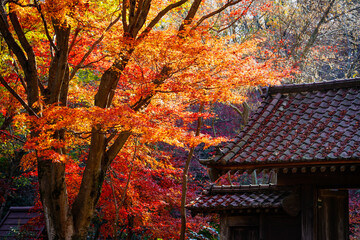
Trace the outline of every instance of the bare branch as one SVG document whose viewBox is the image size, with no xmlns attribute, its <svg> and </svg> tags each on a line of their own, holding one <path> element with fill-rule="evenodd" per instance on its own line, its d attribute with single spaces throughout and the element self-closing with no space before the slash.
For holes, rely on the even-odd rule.
<svg viewBox="0 0 360 240">
<path fill-rule="evenodd" d="M 8 136 L 15 139 L 16 140 L 22 143 L 25 143 L 26 141 L 22 139 L 17 136 L 11 134 L 6 131 L 2 130 L 0 130 L 0 133 Z"/>
<path fill-rule="evenodd" d="M 242 104 L 243 110 L 241 111 L 238 107 L 233 104 L 230 103 L 230 107 L 234 109 L 241 117 L 243 121 L 243 125 L 246 125 L 249 119 L 248 120 L 250 112 L 250 107 L 247 102 L 243 102 Z"/>
<path fill-rule="evenodd" d="M 192 28 L 192 29 L 196 29 L 202 22 L 211 17 L 223 11 L 227 8 L 231 6 L 235 5 L 242 1 L 243 0 L 237 0 L 233 1 L 230 1 L 221 7 L 214 11 L 204 16 L 198 21 L 197 22 Z M 251 5 L 253 1 L 252 0 L 249 6 Z"/>
<path fill-rule="evenodd" d="M 246 12 L 247 12 L 254 1 L 255 0 L 252 0 L 247 7 L 238 18 L 237 18 L 227 26 L 219 30 L 216 31 L 219 33 L 229 28 L 234 24 L 246 14 Z"/>
<path fill-rule="evenodd" d="M 68 54 L 70 52 L 75 44 L 76 40 L 77 37 L 80 32 L 80 28 L 78 26 L 75 30 L 75 32 L 71 42 L 69 46 Z"/>
<path fill-rule="evenodd" d="M 310 49 L 310 48 L 314 43 L 316 39 L 320 28 L 323 23 L 325 22 L 326 18 L 330 11 L 335 1 L 336 0 L 332 0 L 329 4 L 328 8 L 327 8 L 322 17 L 318 23 L 306 45 L 303 52 L 301 53 L 300 58 L 300 59 L 305 57 Z"/>
<path fill-rule="evenodd" d="M 121 17 L 120 13 L 117 18 L 109 24 L 103 33 L 92 45 L 82 58 L 80 62 L 75 66 L 70 75 L 69 80 L 70 80 L 74 77 L 76 73 L 83 65 L 83 64 L 85 61 L 90 55 L 95 48 L 104 38 L 106 34 L 112 27 L 114 25 L 118 22 Z"/>
<path fill-rule="evenodd" d="M 120 206 L 120 209 L 123 205 L 125 201 L 126 193 L 126 189 L 127 191 L 130 182 L 133 166 L 134 162 L 136 158 L 137 152 L 137 140 L 135 137 L 135 141 L 134 152 L 132 160 L 130 164 L 130 169 L 128 177 L 125 188 L 124 187 L 124 192 L 123 192 L 120 204 L 119 208 Z"/>
<path fill-rule="evenodd" d="M 347 11 L 341 12 L 343 13 L 338 14 L 333 17 L 329 18 L 324 22 L 327 23 L 340 17 L 349 13 L 353 11 L 356 11 L 360 9 L 360 5 L 359 7 L 356 7 L 351 9 Z"/>
<path fill-rule="evenodd" d="M 13 63 L 15 71 L 17 74 L 19 78 L 22 85 L 27 92 L 27 85 L 25 81 L 21 75 L 20 74 L 20 73 L 17 63 L 15 59 L 13 59 Z M 10 51 L 10 55 L 12 55 L 11 53 Z"/>
<path fill-rule="evenodd" d="M 89 62 L 88 64 L 79 66 L 80 65 L 76 65 L 76 67 L 78 67 L 80 69 L 87 68 L 91 66 L 92 64 L 97 63 L 109 56 L 110 55 L 105 55 L 103 56 L 97 60 L 95 61 Z"/>
<path fill-rule="evenodd" d="M 91 132 L 76 132 L 72 130 L 67 129 L 63 129 L 64 131 L 72 134 L 77 136 L 78 138 L 85 139 L 89 139 L 91 136 Z"/>
</svg>

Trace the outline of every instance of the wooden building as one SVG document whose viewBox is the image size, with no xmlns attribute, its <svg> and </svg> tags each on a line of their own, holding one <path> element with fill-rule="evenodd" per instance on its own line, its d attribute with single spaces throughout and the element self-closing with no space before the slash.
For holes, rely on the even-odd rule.
<svg viewBox="0 0 360 240">
<path fill-rule="evenodd" d="M 44 240 L 47 239 L 45 232 L 44 234 L 45 228 L 45 224 L 35 224 L 34 219 L 40 216 L 39 212 L 32 211 L 33 207 L 31 206 L 26 206 L 22 207 L 11 207 L 7 213 L 0 222 L 0 240 L 13 240 L 22 239 L 31 240 L 40 239 Z"/>
<path fill-rule="evenodd" d="M 220 214 L 221 239 L 272 240 L 297 240 L 342 240 L 349 239 L 348 209 L 348 188 L 360 188 L 360 79 L 346 79 L 319 83 L 277 86 L 268 88 L 261 105 L 252 115 L 249 122 L 237 137 L 209 159 L 200 160 L 208 169 L 210 177 L 214 182 L 226 173 L 265 173 L 272 176 L 271 181 L 255 185 L 214 185 L 207 189 L 196 199 L 187 206 L 194 214 L 212 212 Z"/>
</svg>

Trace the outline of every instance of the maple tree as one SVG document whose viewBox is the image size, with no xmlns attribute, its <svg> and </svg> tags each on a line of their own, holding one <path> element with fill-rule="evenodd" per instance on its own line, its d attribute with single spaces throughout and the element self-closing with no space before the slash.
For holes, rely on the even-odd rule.
<svg viewBox="0 0 360 240">
<path fill-rule="evenodd" d="M 252 57 L 262 39 L 253 39 L 240 44 L 231 43 L 227 37 L 220 37 L 212 33 L 212 27 L 220 16 L 222 22 L 228 22 L 227 15 L 218 15 L 226 9 L 232 9 L 232 15 L 243 16 L 252 2 L 247 0 L 219 1 L 214 9 L 214 1 L 166 1 L 138 0 L 101 2 L 97 1 L 54 1 L 20 0 L 16 1 L 2 1 L 0 8 L 1 58 L 0 82 L 9 99 L 17 104 L 11 117 L 19 134 L 26 138 L 24 149 L 30 152 L 22 159 L 23 168 L 27 168 L 36 165 L 41 200 L 49 239 L 85 239 L 101 196 L 102 188 L 111 188 L 111 182 L 116 179 L 110 170 L 126 156 L 132 156 L 129 152 L 131 139 L 136 138 L 141 146 L 162 142 L 190 149 L 200 143 L 217 144 L 222 139 L 213 139 L 204 134 L 193 134 L 190 123 L 199 118 L 209 118 L 209 113 L 195 113 L 189 110 L 191 105 L 231 101 L 240 103 L 244 100 L 247 89 L 258 85 L 275 84 L 290 72 L 277 66 L 279 59 L 268 58 L 268 61 Z M 121 194 L 135 194 L 134 185 L 130 184 L 119 189 L 114 188 L 105 193 L 114 192 L 115 197 Z M 86 157 L 80 162 L 74 154 L 77 148 L 85 149 Z M 157 161 L 144 156 L 135 160 L 149 164 Z M 140 171 L 134 177 L 138 185 L 142 183 Z M 2 110 L 3 115 L 9 114 L 5 106 Z M 154 209 L 160 203 L 152 203 Z M 74 168 L 71 175 L 68 168 Z"/>
</svg>

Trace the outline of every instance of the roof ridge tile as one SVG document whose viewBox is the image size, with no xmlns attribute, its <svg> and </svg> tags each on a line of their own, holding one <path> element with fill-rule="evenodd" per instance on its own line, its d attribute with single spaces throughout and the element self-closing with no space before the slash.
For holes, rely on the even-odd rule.
<svg viewBox="0 0 360 240">
<path fill-rule="evenodd" d="M 324 91 L 334 89 L 360 87 L 360 78 L 353 78 L 351 79 L 344 79 L 328 81 L 320 82 L 309 83 L 295 84 L 286 84 L 277 86 L 273 86 L 269 87 L 268 92 L 269 95 L 273 94 L 282 93 L 296 93 L 305 92 L 320 91 Z"/>
</svg>

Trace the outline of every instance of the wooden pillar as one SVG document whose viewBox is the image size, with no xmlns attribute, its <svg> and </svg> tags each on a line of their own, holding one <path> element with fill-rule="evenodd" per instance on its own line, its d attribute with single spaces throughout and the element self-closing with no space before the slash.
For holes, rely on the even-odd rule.
<svg viewBox="0 0 360 240">
<path fill-rule="evenodd" d="M 301 239 L 304 240 L 315 240 L 314 237 L 314 211 L 315 205 L 314 207 L 316 195 L 314 186 L 309 185 L 305 185 L 301 187 Z"/>
<path fill-rule="evenodd" d="M 264 232 L 265 234 L 264 221 L 264 212 L 261 212 L 259 216 L 259 240 L 261 240 L 265 239 L 265 235 Z"/>
<path fill-rule="evenodd" d="M 220 214 L 220 240 L 226 240 L 230 239 L 230 232 L 229 223 L 229 219 L 227 214 Z"/>
</svg>

